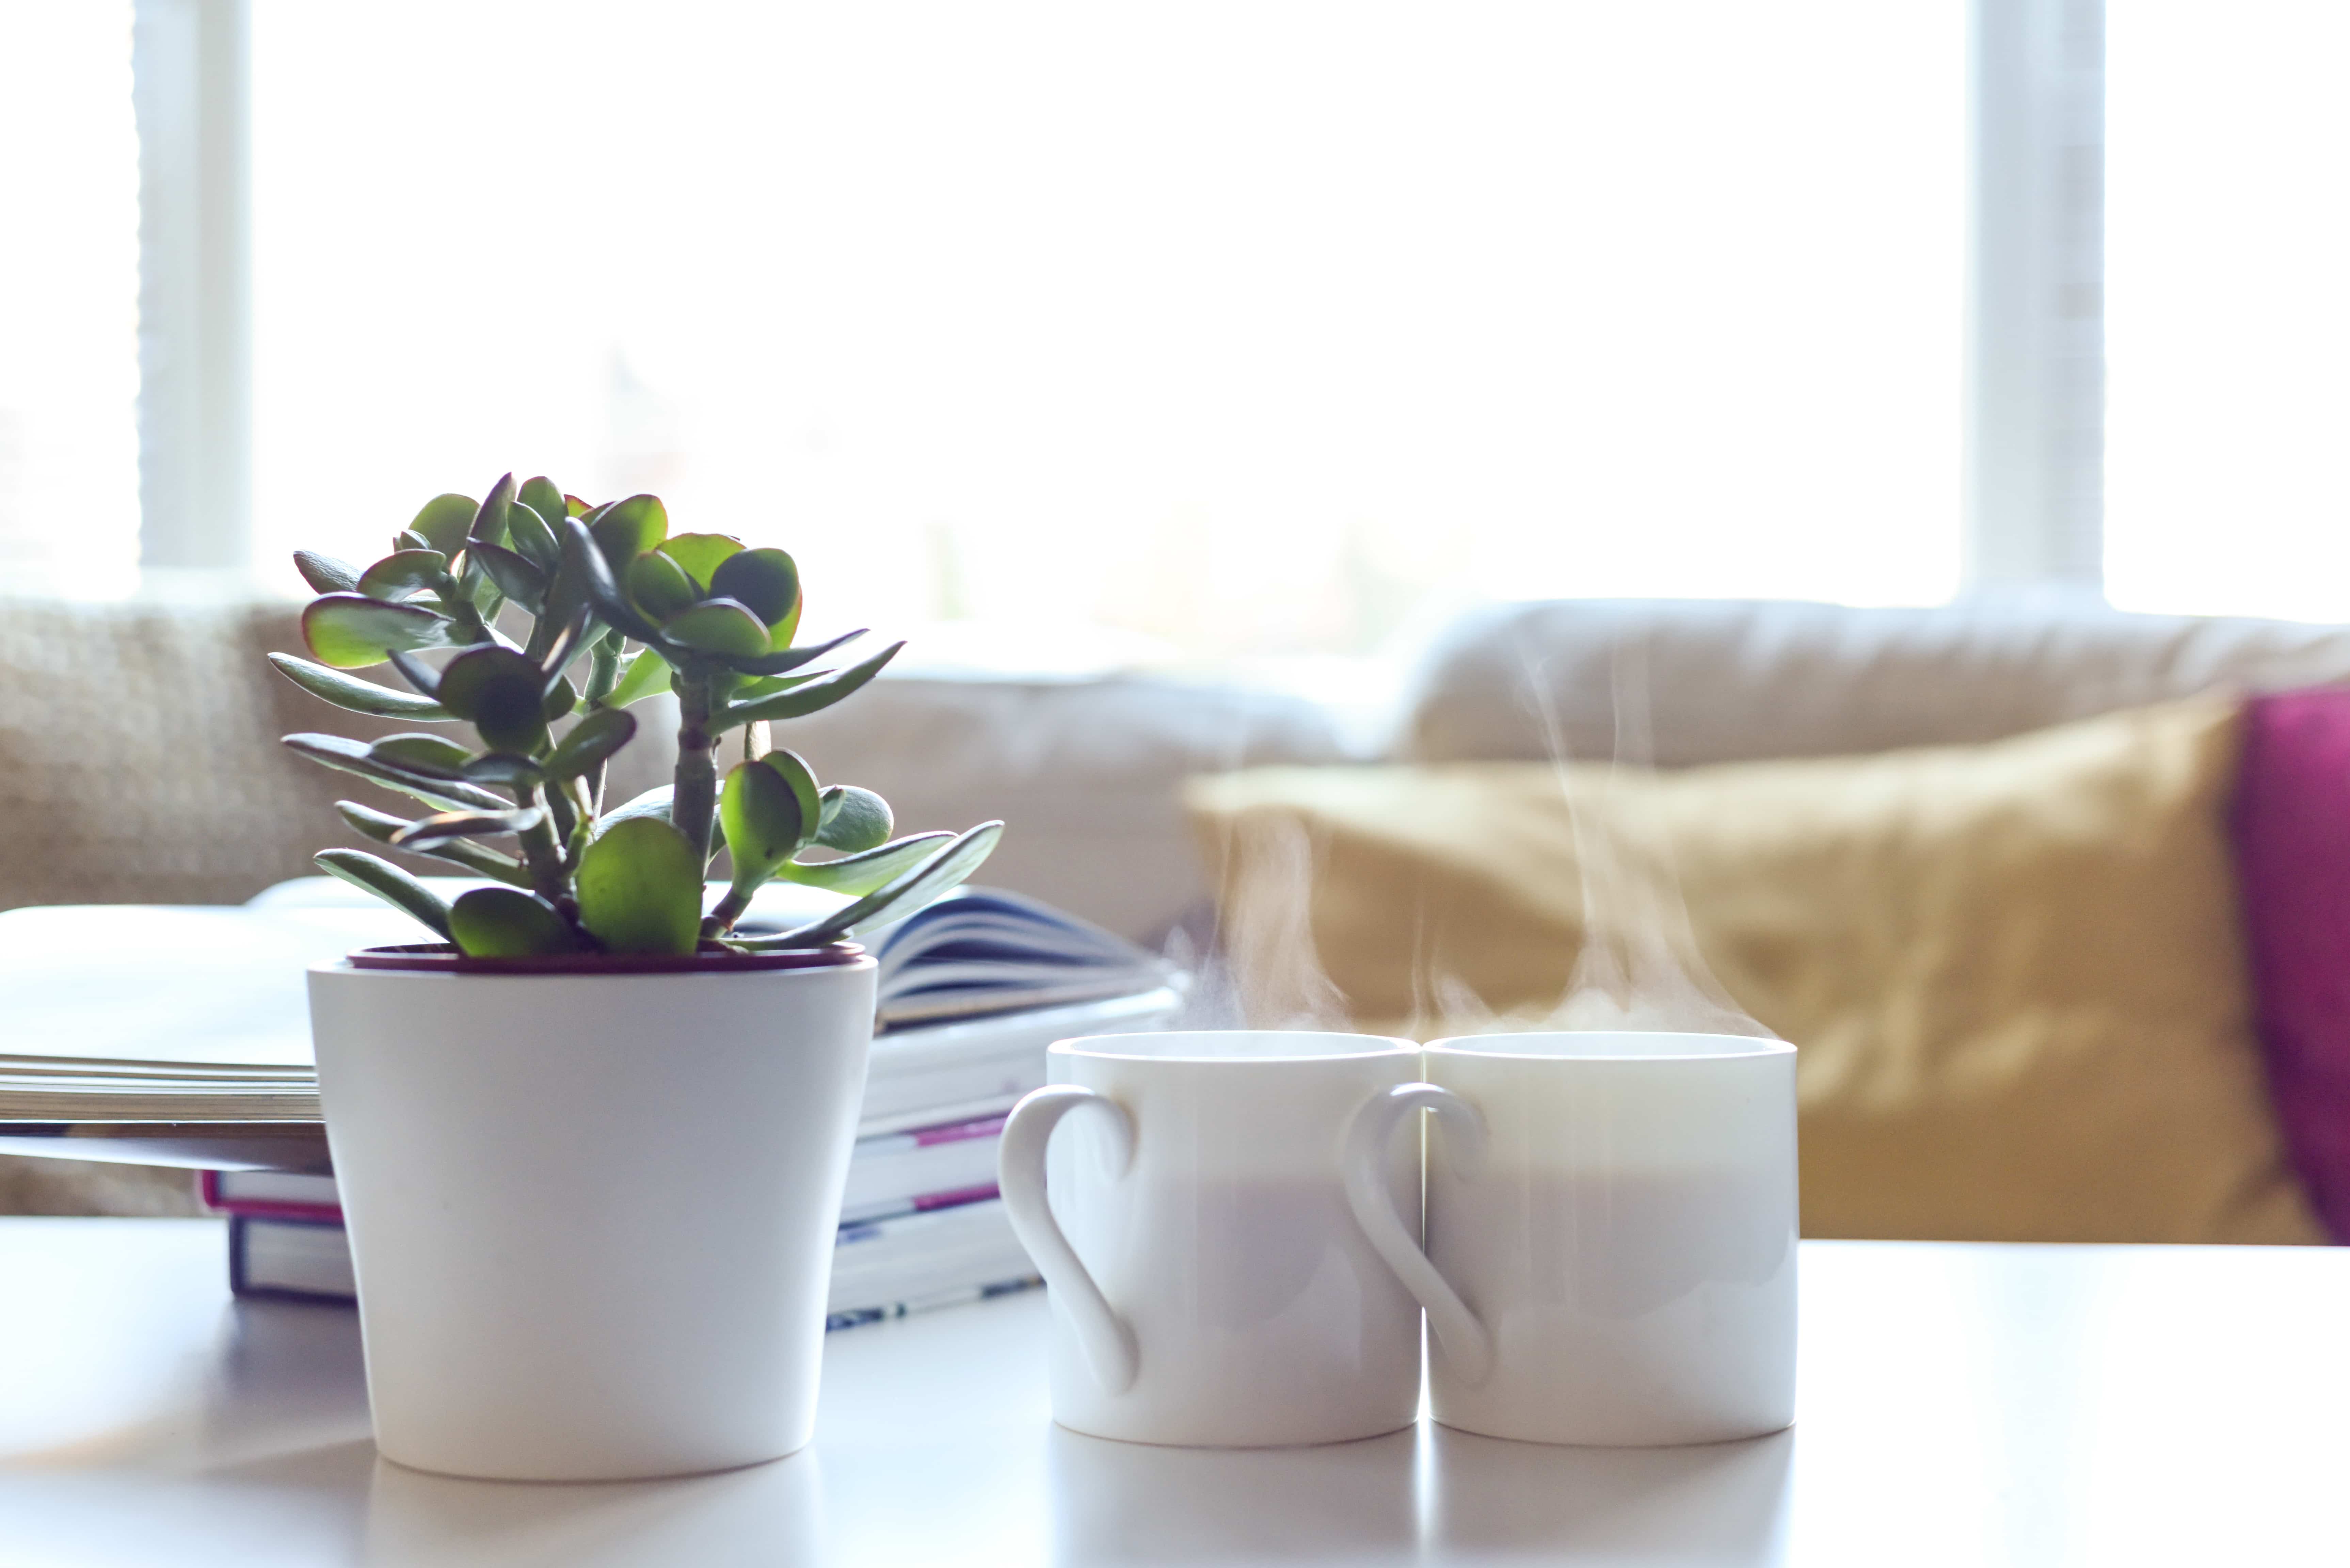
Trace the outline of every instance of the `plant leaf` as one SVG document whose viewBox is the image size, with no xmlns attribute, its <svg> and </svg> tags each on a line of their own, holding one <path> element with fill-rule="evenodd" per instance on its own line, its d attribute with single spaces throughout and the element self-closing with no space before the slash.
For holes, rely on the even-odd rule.
<svg viewBox="0 0 2350 1568">
<path fill-rule="evenodd" d="M 814 837 L 820 825 L 824 807 L 822 793 L 809 765 L 796 753 L 778 748 L 768 752 L 760 760 L 782 776 L 794 791 L 802 820 L 801 843 L 806 842 Z"/>
<path fill-rule="evenodd" d="M 713 575 L 722 563 L 745 548 L 741 539 L 719 534 L 697 533 L 672 535 L 657 546 L 660 553 L 680 567 L 697 590 L 693 597 L 699 598 L 711 591 Z"/>
<path fill-rule="evenodd" d="M 515 753 L 533 753 L 545 737 L 545 680 L 538 665 L 520 652 L 494 645 L 480 645 L 456 656 L 440 673 L 439 694 L 442 705 L 473 723 L 490 750 Z"/>
<path fill-rule="evenodd" d="M 452 940 L 467 956 L 480 958 L 536 956 L 587 950 L 588 945 L 555 909 L 533 894 L 507 888 L 472 888 L 458 898 L 448 912 Z"/>
<path fill-rule="evenodd" d="M 272 652 L 267 657 L 274 667 L 308 692 L 348 711 L 370 715 L 427 722 L 446 721 L 454 717 L 430 697 L 398 691 L 288 654 Z"/>
<path fill-rule="evenodd" d="M 459 781 L 441 779 L 420 774 L 371 757 L 369 746 L 359 742 L 325 733 L 299 733 L 284 737 L 282 742 L 295 752 L 322 764 L 366 778 L 444 809 L 505 809 L 512 804 L 484 789 Z"/>
<path fill-rule="evenodd" d="M 661 550 L 655 550 L 639 556 L 628 564 L 623 581 L 630 600 L 655 621 L 664 621 L 700 601 L 703 592 L 684 569 Z"/>
<path fill-rule="evenodd" d="M 894 826 L 892 813 L 886 801 L 877 794 L 857 786 L 835 785 L 823 790 L 819 829 L 813 837 L 815 843 L 852 855 L 871 850 L 887 843 Z"/>
<path fill-rule="evenodd" d="M 427 846 L 403 846 L 405 852 L 464 867 L 476 874 L 516 887 L 530 887 L 528 877 L 516 859 L 462 837 Z M 389 844 L 391 834 L 408 826 L 406 819 L 348 801 L 338 802 L 336 810 L 354 830 L 378 842 Z"/>
<path fill-rule="evenodd" d="M 546 816 L 543 808 L 536 805 L 501 811 L 444 812 L 404 825 L 387 842 L 395 847 L 424 848 L 453 839 L 507 836 L 525 832 L 538 826 Z"/>
<path fill-rule="evenodd" d="M 640 493 L 601 508 L 593 516 L 590 532 L 614 574 L 620 574 L 639 556 L 660 545 L 669 531 L 665 508 L 658 497 Z"/>
<path fill-rule="evenodd" d="M 509 472 L 496 482 L 472 518 L 464 537 L 474 543 L 503 545 L 507 540 L 510 510 L 515 493 L 515 476 Z"/>
<path fill-rule="evenodd" d="M 866 634 L 866 628 L 858 628 L 840 635 L 826 642 L 797 649 L 781 649 L 752 658 L 730 658 L 726 661 L 730 667 L 743 673 L 767 676 L 777 675 L 816 660 Z"/>
<path fill-rule="evenodd" d="M 809 823 L 803 815 L 796 792 L 782 774 L 761 760 L 738 763 L 725 776 L 719 802 L 720 822 L 733 865 L 733 888 L 745 894 L 765 882 L 804 841 Z"/>
<path fill-rule="evenodd" d="M 894 643 L 862 662 L 780 693 L 727 706 L 717 721 L 720 728 L 728 728 L 742 722 L 795 718 L 815 712 L 844 699 L 869 681 L 905 646 L 902 641 Z"/>
<path fill-rule="evenodd" d="M 463 547 L 478 508 L 471 497 L 452 493 L 440 495 L 426 503 L 410 524 L 407 531 L 419 536 L 424 546 L 452 556 Z"/>
<path fill-rule="evenodd" d="M 306 582 L 316 591 L 322 594 L 356 592 L 359 577 L 359 569 L 335 557 L 304 550 L 293 552 L 295 566 Z"/>
<path fill-rule="evenodd" d="M 448 907 L 437 895 L 407 872 L 376 856 L 352 849 L 329 849 L 317 853 L 313 860 L 323 870 L 373 894 L 418 919 L 443 940 L 452 940 Z"/>
<path fill-rule="evenodd" d="M 769 633 L 764 622 L 740 601 L 722 598 L 701 602 L 662 621 L 661 638 L 681 646 L 705 653 L 754 656 L 767 649 Z"/>
<path fill-rule="evenodd" d="M 379 600 L 394 601 L 403 599 L 439 580 L 446 572 L 449 558 L 436 550 L 400 550 L 370 566 L 358 582 L 356 593 Z"/>
<path fill-rule="evenodd" d="M 421 733 L 385 736 L 368 746 L 368 753 L 373 761 L 430 778 L 460 779 L 473 755 L 468 749 L 441 736 Z"/>
<path fill-rule="evenodd" d="M 709 591 L 715 597 L 733 598 L 745 605 L 770 628 L 787 617 L 799 597 L 799 577 L 792 556 L 778 548 L 742 550 L 723 559 L 708 581 Z"/>
<path fill-rule="evenodd" d="M 549 582 L 548 574 L 524 555 L 499 545 L 478 544 L 470 548 L 471 558 L 478 564 L 501 592 L 536 615 L 543 610 Z M 515 528 L 517 535 L 525 531 L 522 526 Z M 519 510 L 514 515 L 518 518 L 525 514 Z"/>
<path fill-rule="evenodd" d="M 544 764 L 544 773 L 548 778 L 560 779 L 585 774 L 623 748 L 635 735 L 638 726 L 635 718 L 620 709 L 606 707 L 590 711 L 563 737 Z"/>
<path fill-rule="evenodd" d="M 473 759 L 465 764 L 460 775 L 470 783 L 498 785 L 509 788 L 524 788 L 543 782 L 545 775 L 538 763 L 532 758 L 502 752 L 493 752 Z"/>
<path fill-rule="evenodd" d="M 776 874 L 786 881 L 859 897 L 877 890 L 927 859 L 953 836 L 951 833 L 940 831 L 910 836 L 857 855 L 822 862 L 789 861 Z"/>
<path fill-rule="evenodd" d="M 382 663 L 390 651 L 456 646 L 455 624 L 448 618 L 416 605 L 389 603 L 359 595 L 338 593 L 317 598 L 303 611 L 301 622 L 306 641 L 319 661 L 340 670 Z"/>
<path fill-rule="evenodd" d="M 609 826 L 584 850 L 575 880 L 581 923 L 604 949 L 617 952 L 693 953 L 698 946 L 703 889 L 701 858 L 681 832 L 666 821 L 647 815 Z"/>
<path fill-rule="evenodd" d="M 748 940 L 740 944 L 752 950 L 773 950 L 823 946 L 917 912 L 961 883 L 985 860 L 1001 836 L 1003 825 L 996 821 L 980 825 L 955 837 L 891 881 L 819 920 L 774 937 Z"/>
<path fill-rule="evenodd" d="M 592 831 L 598 836 L 622 822 L 650 816 L 666 823 L 671 822 L 673 785 L 664 784 L 648 790 L 619 806 L 600 815 Z"/>
<path fill-rule="evenodd" d="M 607 708 L 622 708 L 669 686 L 670 666 L 654 649 L 647 648 L 639 651 L 630 661 L 605 701 Z"/>
<path fill-rule="evenodd" d="M 581 518 L 571 518 L 559 525 L 567 572 L 577 572 L 598 614 L 611 626 L 631 638 L 652 646 L 661 642 L 658 629 L 635 608 L 621 590 L 613 571 Z"/>
<path fill-rule="evenodd" d="M 521 531 L 534 524 L 543 530 L 549 545 L 553 541 L 552 524 L 568 514 L 566 500 L 559 489 L 543 475 L 523 482 L 516 493 L 516 501 L 531 509 L 532 518 L 526 521 L 516 519 L 510 513 L 508 522 L 508 542 L 526 555 L 532 553 L 523 543 Z M 551 552 L 540 565 L 551 567 L 554 557 Z"/>
</svg>

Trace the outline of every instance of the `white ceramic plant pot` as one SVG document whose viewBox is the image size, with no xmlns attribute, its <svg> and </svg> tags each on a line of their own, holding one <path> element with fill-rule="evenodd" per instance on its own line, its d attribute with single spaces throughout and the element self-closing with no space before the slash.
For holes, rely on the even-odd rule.
<svg viewBox="0 0 2350 1568">
<path fill-rule="evenodd" d="M 875 964 L 854 962 L 720 972 L 537 973 L 387 971 L 338 964 L 310 971 L 311 1012 L 325 1117 L 356 1266 L 369 1384 L 379 1449 L 389 1459 L 430 1471 L 504 1480 L 621 1480 L 707 1471 L 771 1459 L 801 1449 L 812 1435 L 834 1235 L 863 1085 L 874 1011 Z"/>
</svg>

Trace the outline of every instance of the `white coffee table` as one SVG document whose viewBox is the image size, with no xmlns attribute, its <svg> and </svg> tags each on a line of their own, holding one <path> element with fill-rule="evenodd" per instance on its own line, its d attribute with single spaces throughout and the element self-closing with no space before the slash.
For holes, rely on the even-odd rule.
<svg viewBox="0 0 2350 1568">
<path fill-rule="evenodd" d="M 624 1486 L 524 1486 L 442 1480 L 379 1462 L 369 1441 L 356 1322 L 348 1308 L 231 1301 L 223 1283 L 223 1234 L 215 1221 L 0 1220 L 0 1563 L 52 1565 L 606 1564 L 1265 1563 L 1787 1563 L 1816 1565 L 2350 1563 L 2350 1251 L 1812 1243 L 1804 1248 L 1801 1420 L 1794 1431 L 1753 1442 L 1679 1450 L 1576 1451 L 1481 1439 L 1430 1427 L 1349 1446 L 1272 1452 L 1171 1451 L 1085 1439 L 1049 1424 L 1040 1364 L 1047 1303 L 1035 1293 L 832 1335 L 817 1443 L 793 1459 L 719 1477 Z"/>
</svg>

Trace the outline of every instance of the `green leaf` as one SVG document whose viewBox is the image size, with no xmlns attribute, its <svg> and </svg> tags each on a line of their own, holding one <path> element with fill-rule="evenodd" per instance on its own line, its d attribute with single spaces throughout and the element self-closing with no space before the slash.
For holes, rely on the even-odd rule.
<svg viewBox="0 0 2350 1568">
<path fill-rule="evenodd" d="M 452 940 L 468 957 L 482 958 L 536 956 L 588 950 L 587 943 L 554 909 L 532 894 L 507 888 L 472 888 L 458 898 L 448 912 Z"/>
<path fill-rule="evenodd" d="M 546 816 L 543 808 L 536 805 L 494 812 L 444 812 L 404 825 L 388 842 L 394 847 L 424 848 L 453 839 L 498 836 L 520 834 L 538 826 Z"/>
<path fill-rule="evenodd" d="M 417 535 L 426 546 L 452 556 L 463 547 L 478 509 L 473 498 L 452 493 L 440 495 L 426 503 L 409 525 L 408 532 Z"/>
<path fill-rule="evenodd" d="M 664 784 L 648 790 L 615 809 L 602 814 L 592 831 L 598 836 L 623 822 L 649 817 L 666 823 L 671 822 L 673 785 Z"/>
<path fill-rule="evenodd" d="M 788 750 L 780 748 L 769 752 L 760 760 L 785 779 L 794 791 L 802 820 L 801 842 L 806 842 L 814 836 L 819 826 L 824 807 L 821 791 L 810 767 L 801 756 Z"/>
<path fill-rule="evenodd" d="M 518 887 L 530 887 L 528 877 L 515 858 L 460 837 L 428 846 L 403 846 L 404 852 L 462 866 L 479 875 Z M 338 802 L 336 810 L 352 828 L 375 841 L 389 844 L 392 834 L 409 826 L 406 819 L 348 801 Z"/>
<path fill-rule="evenodd" d="M 671 535 L 659 546 L 659 552 L 681 568 L 696 587 L 696 599 L 711 591 L 714 573 L 723 562 L 745 549 L 742 541 L 730 535 L 703 533 Z"/>
<path fill-rule="evenodd" d="M 857 786 L 833 785 L 823 791 L 819 828 L 814 842 L 851 855 L 868 851 L 888 842 L 894 825 L 890 807 L 878 794 Z"/>
<path fill-rule="evenodd" d="M 313 589 L 320 594 L 356 592 L 360 574 L 357 568 L 335 557 L 303 550 L 292 553 L 296 569 Z"/>
<path fill-rule="evenodd" d="M 765 882 L 803 842 L 810 823 L 803 815 L 796 792 L 783 774 L 761 760 L 736 764 L 725 776 L 719 802 L 720 821 L 733 865 L 733 887 L 747 893 Z"/>
<path fill-rule="evenodd" d="M 369 715 L 428 722 L 451 720 L 454 717 L 432 698 L 398 691 L 287 654 L 273 652 L 267 656 L 274 667 L 308 692 L 346 710 Z"/>
<path fill-rule="evenodd" d="M 610 626 L 648 645 L 660 643 L 659 630 L 638 611 L 623 593 L 615 574 L 582 519 L 573 518 L 559 525 L 564 552 L 563 576 L 576 576 L 593 603 L 598 614 Z"/>
<path fill-rule="evenodd" d="M 702 858 L 675 827 L 657 817 L 640 816 L 611 825 L 585 849 L 575 880 L 582 923 L 603 948 L 613 952 L 692 953 L 698 947 L 703 890 Z"/>
<path fill-rule="evenodd" d="M 641 493 L 610 504 L 596 516 L 589 531 L 614 574 L 623 572 L 633 559 L 660 544 L 669 530 L 666 511 L 659 498 Z"/>
<path fill-rule="evenodd" d="M 671 642 L 702 652 L 717 654 L 755 655 L 767 649 L 768 629 L 751 610 L 737 601 L 721 598 L 705 601 L 664 620 L 660 635 Z"/>
<path fill-rule="evenodd" d="M 551 524 L 568 514 L 564 493 L 545 476 L 537 476 L 522 483 L 516 493 L 516 501 L 531 508 L 535 520 L 548 529 L 548 538 L 552 538 Z M 509 541 L 516 540 L 515 519 L 509 515 Z"/>
<path fill-rule="evenodd" d="M 322 764 L 363 777 L 444 809 L 504 809 L 510 803 L 486 790 L 469 784 L 417 774 L 369 756 L 369 747 L 359 742 L 324 733 L 299 733 L 284 737 L 282 742 L 290 749 Z"/>
<path fill-rule="evenodd" d="M 883 887 L 927 859 L 954 836 L 941 831 L 911 836 L 865 852 L 823 862 L 790 861 L 779 868 L 777 875 L 786 881 L 859 897 Z"/>
<path fill-rule="evenodd" d="M 793 558 L 781 549 L 764 548 L 732 554 L 720 564 L 709 580 L 709 590 L 713 596 L 733 598 L 745 605 L 770 628 L 784 620 L 800 597 L 798 575 Z"/>
<path fill-rule="evenodd" d="M 574 682 L 567 676 L 556 679 L 547 691 L 541 707 L 541 717 L 546 723 L 551 724 L 572 714 L 578 705 L 579 694 Z"/>
<path fill-rule="evenodd" d="M 523 555 L 499 545 L 477 545 L 471 547 L 470 556 L 505 596 L 536 615 L 543 611 L 549 582 L 548 574 Z M 519 507 L 514 514 L 517 519 L 525 514 Z"/>
<path fill-rule="evenodd" d="M 744 702 L 730 704 L 717 719 L 721 729 L 749 722 L 780 720 L 805 716 L 839 701 L 867 684 L 906 645 L 900 640 L 862 662 L 783 692 Z"/>
<path fill-rule="evenodd" d="M 641 650 L 630 660 L 621 677 L 605 701 L 605 706 L 617 709 L 626 706 L 669 687 L 670 667 L 657 650 L 650 648 Z"/>
<path fill-rule="evenodd" d="M 490 750 L 518 753 L 534 753 L 545 736 L 545 677 L 538 665 L 521 652 L 494 645 L 481 645 L 458 655 L 440 673 L 439 696 L 444 707 L 473 723 Z"/>
<path fill-rule="evenodd" d="M 380 600 L 400 600 L 435 583 L 446 574 L 448 557 L 436 550 L 400 550 L 373 564 L 360 577 L 356 590 L 359 595 Z"/>
<path fill-rule="evenodd" d="M 510 472 L 501 476 L 471 520 L 465 537 L 472 542 L 503 545 L 507 541 L 510 512 L 515 491 L 514 475 Z"/>
<path fill-rule="evenodd" d="M 421 921 L 444 940 L 451 939 L 450 909 L 441 898 L 407 872 L 375 856 L 353 849 L 328 849 L 315 855 L 314 861 L 322 870 L 370 892 Z"/>
<path fill-rule="evenodd" d="M 745 673 L 764 676 L 777 675 L 814 661 L 866 634 L 866 628 L 857 628 L 825 642 L 798 649 L 782 649 L 752 658 L 727 659 L 730 667 Z"/>
<path fill-rule="evenodd" d="M 617 708 L 603 708 L 589 712 L 563 737 L 543 767 L 546 777 L 559 779 L 585 774 L 624 747 L 635 735 L 638 726 L 634 717 Z"/>
<path fill-rule="evenodd" d="M 473 755 L 468 749 L 441 736 L 421 733 L 387 736 L 369 745 L 368 753 L 371 760 L 425 777 L 443 779 L 462 778 Z"/>
<path fill-rule="evenodd" d="M 455 623 L 446 617 L 415 605 L 385 602 L 355 594 L 335 593 L 316 599 L 303 611 L 301 622 L 306 641 L 319 661 L 340 670 L 382 663 L 390 651 L 451 647 L 457 644 Z"/>
<path fill-rule="evenodd" d="M 1001 821 L 982 824 L 956 837 L 894 880 L 817 921 L 775 937 L 744 941 L 741 945 L 753 950 L 772 950 L 822 946 L 911 915 L 963 882 L 985 859 L 1002 836 Z"/>
<path fill-rule="evenodd" d="M 566 493 L 563 497 L 565 504 L 564 515 L 580 518 L 594 508 L 580 497 Z M 558 520 L 550 514 L 548 521 L 553 524 Z"/>
<path fill-rule="evenodd" d="M 560 545 L 554 526 L 536 509 L 518 501 L 509 513 L 508 545 L 544 574 L 551 576 L 560 560 Z"/>
<path fill-rule="evenodd" d="M 660 550 L 640 555 L 629 564 L 624 576 L 625 589 L 632 601 L 650 618 L 662 622 L 697 603 L 702 597 L 702 589 L 681 566 Z"/>
<path fill-rule="evenodd" d="M 508 788 L 525 788 L 543 782 L 546 776 L 539 763 L 532 758 L 504 752 L 493 752 L 473 759 L 462 769 L 462 776 L 469 783 L 497 785 Z"/>
</svg>

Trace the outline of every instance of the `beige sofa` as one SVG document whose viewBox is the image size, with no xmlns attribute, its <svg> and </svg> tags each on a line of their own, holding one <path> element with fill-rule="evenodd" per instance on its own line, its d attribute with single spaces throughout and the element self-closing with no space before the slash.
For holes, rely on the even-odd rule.
<svg viewBox="0 0 2350 1568">
<path fill-rule="evenodd" d="M 2350 631 L 2277 623 L 2149 618 L 2062 607 L 1869 610 L 1776 603 L 1591 601 L 1498 607 L 1463 618 L 1385 691 L 1370 666 L 1351 706 L 1388 706 L 1388 739 L 1364 745 L 1326 704 L 1281 687 L 1120 675 L 1090 680 L 886 679 L 853 702 L 791 726 L 786 739 L 825 775 L 881 790 L 909 828 L 955 826 L 1001 815 L 1011 829 L 987 875 L 1152 942 L 1197 912 L 1207 888 L 1177 795 L 1186 776 L 1267 763 L 1541 757 L 1555 742 L 1577 759 L 1621 754 L 1669 765 L 1989 739 L 2072 718 L 2224 686 L 2277 688 L 2350 677 Z M 263 654 L 296 646 L 292 606 L 68 605 L 0 601 L 0 908 L 56 901 L 225 902 L 307 870 L 314 849 L 344 839 L 331 802 L 369 791 L 301 763 L 275 744 L 289 730 L 365 728 L 275 676 Z M 182 1176 L 12 1160 L 0 1168 L 0 1208 L 28 1211 L 185 1211 L 191 1205 Z M 657 741 L 633 749 L 613 788 L 632 793 L 662 776 L 667 761 Z"/>
</svg>

